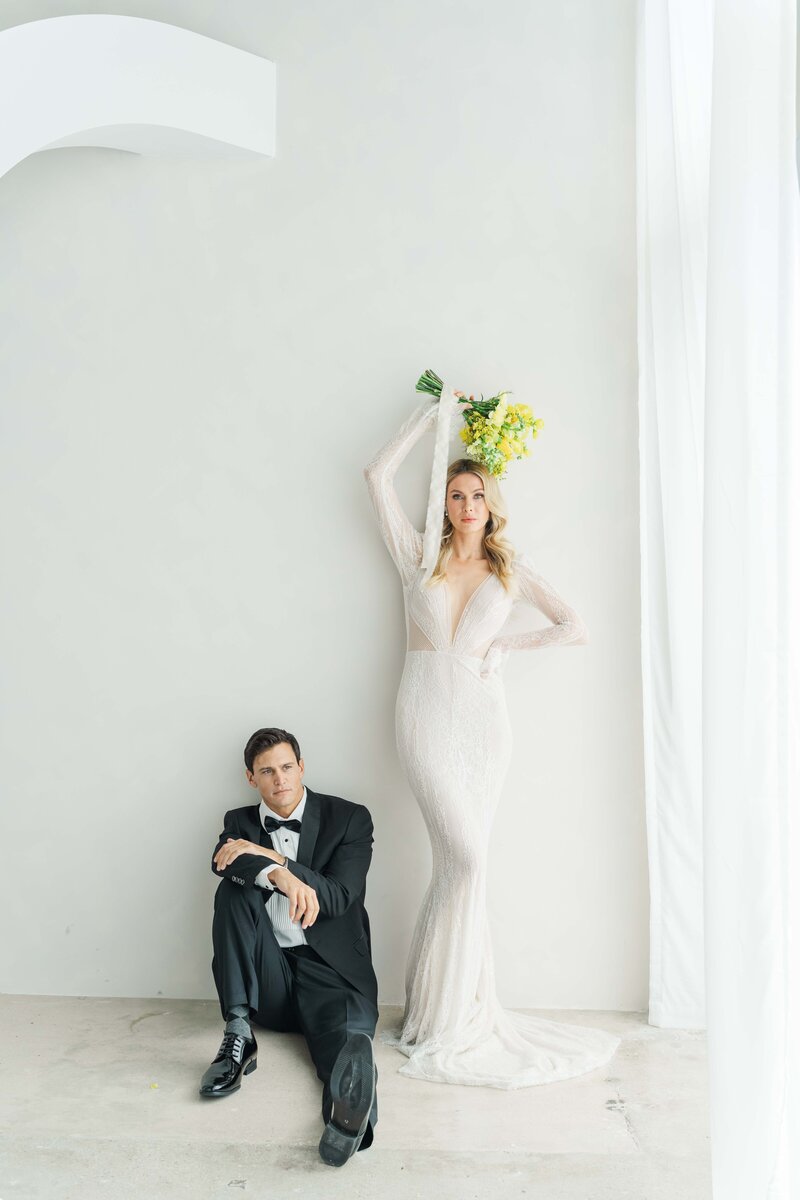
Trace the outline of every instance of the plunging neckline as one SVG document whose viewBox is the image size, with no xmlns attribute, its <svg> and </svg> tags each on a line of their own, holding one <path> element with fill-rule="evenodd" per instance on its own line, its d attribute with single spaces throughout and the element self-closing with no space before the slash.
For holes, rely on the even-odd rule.
<svg viewBox="0 0 800 1200">
<path fill-rule="evenodd" d="M 447 626 L 450 639 L 449 645 L 451 649 L 454 645 L 467 612 L 476 595 L 490 579 L 494 577 L 494 572 L 490 570 L 484 579 L 477 586 L 469 596 L 461 612 L 455 630 L 452 627 L 452 605 L 449 585 L 446 576 L 443 581 L 447 599 Z"/>
</svg>

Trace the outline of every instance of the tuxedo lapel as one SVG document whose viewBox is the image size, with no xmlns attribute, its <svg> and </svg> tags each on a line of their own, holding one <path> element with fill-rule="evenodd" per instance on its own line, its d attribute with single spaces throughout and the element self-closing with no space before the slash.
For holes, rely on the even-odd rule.
<svg viewBox="0 0 800 1200">
<path fill-rule="evenodd" d="M 320 802 L 318 797 L 310 788 L 306 787 L 306 803 L 302 818 L 297 857 L 297 861 L 306 866 L 311 867 L 313 854 L 315 847 L 320 825 Z"/>
<path fill-rule="evenodd" d="M 260 818 L 260 804 L 253 806 L 247 811 L 246 818 L 247 827 L 243 831 L 243 836 L 254 843 L 272 849 L 272 841 L 269 833 L 265 831 Z"/>
</svg>

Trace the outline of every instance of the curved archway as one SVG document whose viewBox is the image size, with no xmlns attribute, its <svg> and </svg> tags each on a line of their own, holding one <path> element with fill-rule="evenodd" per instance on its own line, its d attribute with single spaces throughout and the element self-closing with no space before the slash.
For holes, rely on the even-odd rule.
<svg viewBox="0 0 800 1200">
<path fill-rule="evenodd" d="M 270 61 L 178 27 L 142 18 L 105 15 L 73 15 L 35 21 L 0 32 L 0 108 L 6 115 L 0 146 L 0 177 L 30 154 L 47 149 L 74 146 L 108 147 L 144 154 L 235 156 L 272 155 L 275 149 L 275 65 Z"/>
</svg>

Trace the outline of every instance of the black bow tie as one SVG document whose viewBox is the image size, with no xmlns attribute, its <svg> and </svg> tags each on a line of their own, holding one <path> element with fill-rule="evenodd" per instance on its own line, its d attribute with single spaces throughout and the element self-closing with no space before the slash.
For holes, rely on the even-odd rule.
<svg viewBox="0 0 800 1200">
<path fill-rule="evenodd" d="M 301 830 L 301 821 L 296 819 L 280 820 L 269 817 L 265 817 L 263 823 L 265 830 L 271 833 L 280 829 L 289 829 L 298 832 Z"/>
</svg>

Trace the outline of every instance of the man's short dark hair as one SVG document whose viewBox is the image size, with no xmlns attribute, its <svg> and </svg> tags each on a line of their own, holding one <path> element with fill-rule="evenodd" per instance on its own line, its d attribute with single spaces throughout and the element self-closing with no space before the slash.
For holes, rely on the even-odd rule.
<svg viewBox="0 0 800 1200">
<path fill-rule="evenodd" d="M 255 759 L 266 750 L 283 743 L 289 744 L 295 755 L 298 764 L 301 758 L 300 746 L 295 736 L 289 732 L 279 728 L 271 727 L 260 729 L 253 733 L 248 740 L 244 750 L 244 760 L 248 771 L 252 772 Z"/>
</svg>

